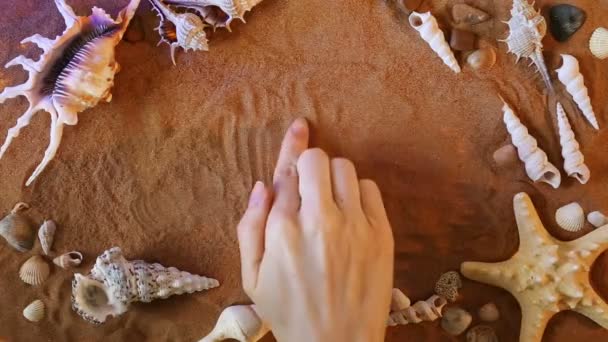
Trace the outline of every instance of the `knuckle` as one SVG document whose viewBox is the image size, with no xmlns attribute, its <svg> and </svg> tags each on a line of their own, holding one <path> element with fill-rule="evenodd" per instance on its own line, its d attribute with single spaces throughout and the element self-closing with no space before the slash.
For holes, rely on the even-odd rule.
<svg viewBox="0 0 608 342">
<path fill-rule="evenodd" d="M 328 156 L 326 152 L 319 148 L 312 148 L 304 151 L 300 157 L 300 161 L 303 163 L 309 163 L 324 159 L 328 159 Z"/>
</svg>

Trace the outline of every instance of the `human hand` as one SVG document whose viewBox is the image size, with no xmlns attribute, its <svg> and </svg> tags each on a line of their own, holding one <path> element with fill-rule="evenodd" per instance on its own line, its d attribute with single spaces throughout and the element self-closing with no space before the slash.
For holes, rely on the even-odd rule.
<svg viewBox="0 0 608 342">
<path fill-rule="evenodd" d="M 291 125 L 283 141 L 273 180 L 274 191 L 267 189 L 262 182 L 257 182 L 250 197 L 248 207 L 238 227 L 238 234 L 241 256 L 243 287 L 256 305 L 256 310 L 265 322 L 269 324 L 278 341 L 336 341 L 382 341 L 385 335 L 386 321 L 390 306 L 393 271 L 394 241 L 379 189 L 373 181 L 358 179 L 354 165 L 346 159 L 329 159 L 326 153 L 319 149 L 308 149 L 309 130 L 305 119 L 298 119 Z"/>
</svg>

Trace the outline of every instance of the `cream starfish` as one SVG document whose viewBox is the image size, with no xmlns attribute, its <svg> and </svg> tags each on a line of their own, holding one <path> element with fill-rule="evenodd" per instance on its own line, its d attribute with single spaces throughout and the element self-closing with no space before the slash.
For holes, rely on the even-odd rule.
<svg viewBox="0 0 608 342">
<path fill-rule="evenodd" d="M 576 240 L 569 242 L 562 242 L 552 237 L 545 229 L 529 196 L 523 192 L 514 197 L 514 207 L 520 242 L 518 251 L 507 261 L 495 263 L 466 262 L 461 265 L 461 273 L 468 278 L 505 289 L 512 293 L 519 303 L 522 311 L 520 342 L 540 342 L 546 326 L 551 317 L 560 311 L 571 310 L 581 313 L 605 328 L 608 328 L 608 306 L 593 289 L 589 280 L 589 274 L 592 264 L 601 253 L 608 248 L 608 224 Z"/>
</svg>

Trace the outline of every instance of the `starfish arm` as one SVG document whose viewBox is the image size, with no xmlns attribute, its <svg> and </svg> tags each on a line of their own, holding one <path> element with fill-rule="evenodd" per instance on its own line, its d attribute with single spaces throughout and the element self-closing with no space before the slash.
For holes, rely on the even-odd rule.
<svg viewBox="0 0 608 342">
<path fill-rule="evenodd" d="M 606 329 L 608 329 L 608 306 L 596 292 L 591 289 L 585 296 L 585 297 L 574 310 L 575 311 L 587 317 Z"/>
<path fill-rule="evenodd" d="M 514 198 L 514 209 L 519 235 L 519 250 L 534 250 L 545 242 L 552 242 L 554 240 L 548 233 L 544 227 L 536 210 L 529 196 L 525 193 L 519 193 Z"/>
<path fill-rule="evenodd" d="M 466 278 L 494 286 L 507 289 L 510 279 L 509 275 L 511 267 L 509 259 L 507 261 L 496 263 L 470 262 L 465 262 L 461 264 L 461 272 Z"/>
<path fill-rule="evenodd" d="M 591 263 L 602 253 L 608 248 L 608 225 L 596 229 L 576 240 L 566 243 L 569 249 L 578 253 L 584 258 Z"/>
<path fill-rule="evenodd" d="M 519 302 L 522 310 L 522 315 L 520 335 L 519 342 L 537 342 L 542 340 L 543 334 L 548 323 L 554 313 L 546 310 L 541 309 L 538 305 L 534 305 L 528 301 L 529 304 L 524 303 L 520 300 Z"/>
</svg>

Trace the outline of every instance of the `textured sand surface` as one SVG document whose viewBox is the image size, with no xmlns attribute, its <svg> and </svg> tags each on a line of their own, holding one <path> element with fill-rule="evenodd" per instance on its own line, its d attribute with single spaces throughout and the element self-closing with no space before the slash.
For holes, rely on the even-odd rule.
<svg viewBox="0 0 608 342">
<path fill-rule="evenodd" d="M 593 174 L 586 187 L 567 177 L 559 191 L 529 182 L 520 163 L 512 168 L 498 168 L 492 161 L 492 153 L 507 142 L 498 94 L 508 99 L 555 165 L 562 166 L 553 105 L 555 99 L 546 98 L 541 80 L 525 62 L 517 63 L 495 39 L 504 38 L 510 1 L 470 0 L 495 18 L 475 30 L 499 47 L 498 65 L 489 71 L 453 74 L 418 36 L 395 6 L 382 1 L 266 0 L 247 15 L 247 24 L 235 23 L 232 34 L 223 31 L 212 34 L 209 53 L 177 53 L 178 66 L 172 66 L 167 45 L 157 47 L 156 18 L 146 1 L 141 2 L 130 38 L 143 34 L 143 40 L 119 44 L 116 57 L 122 68 L 116 78 L 113 101 L 82 113 L 77 127 L 67 127 L 57 156 L 30 189 L 22 186 L 41 159 L 48 142 L 49 115 L 41 112 L 14 142 L 0 163 L 0 213 L 6 214 L 17 200 L 32 203 L 31 217 L 39 222 L 48 217 L 58 221 L 55 252 L 82 251 L 86 261 L 77 271 L 88 272 L 97 255 L 111 246 L 121 246 L 127 257 L 156 261 L 221 280 L 220 289 L 134 306 L 126 315 L 100 326 L 91 326 L 71 311 L 69 298 L 72 272 L 54 268 L 48 281 L 35 289 L 18 280 L 17 269 L 34 252 L 19 254 L 0 240 L 0 336 L 11 341 L 194 341 L 208 332 L 223 307 L 248 301 L 241 289 L 235 228 L 254 180 L 268 181 L 284 130 L 294 117 L 305 116 L 313 125 L 313 144 L 356 161 L 361 176 L 376 179 L 382 189 L 396 239 L 395 285 L 416 300 L 430 296 L 437 276 L 466 260 L 499 261 L 512 256 L 518 245 L 512 202 L 513 194 L 524 190 L 532 196 L 549 231 L 560 239 L 572 239 L 581 234 L 566 234 L 555 225 L 553 212 L 563 204 L 578 200 L 586 210 L 608 210 L 608 128 L 594 133 L 559 85 L 558 89 Z M 545 56 L 551 71 L 559 66 L 559 52 L 578 56 L 601 127 L 608 127 L 608 61 L 593 59 L 586 46 L 592 31 L 600 25 L 608 25 L 608 0 L 579 0 L 571 2 L 587 10 L 588 22 L 568 43 L 559 44 L 547 36 Z M 35 32 L 51 38 L 63 31 L 63 22 L 51 0 L 0 1 L 0 60 L 2 64 L 23 53 L 35 58 L 40 51 L 18 43 Z M 521 317 L 517 302 L 505 291 L 466 280 L 460 305 L 473 311 L 488 301 L 496 301 L 503 318 L 493 325 L 502 341 L 516 341 Z M 551 320 L 543 341 L 608 341 L 608 332 L 580 315 L 565 312 Z M 388 341 L 460 341 L 443 333 L 437 322 L 388 329 Z M 0 138 L 28 106 L 24 97 L 0 105 Z M 48 304 L 48 318 L 36 325 L 22 318 L 21 310 L 36 297 Z M 69 0 L 79 15 L 88 14 L 90 6 L 99 5 L 114 15 L 127 1 Z M 605 254 L 594 267 L 592 278 L 598 291 L 608 300 L 608 258 Z M 445 28 L 449 25 L 447 10 L 457 0 L 425 1 L 420 9 L 433 9 Z M 25 73 L 19 68 L 0 69 L 0 88 L 25 81 Z M 542 8 L 559 1 L 537 1 Z"/>
</svg>

